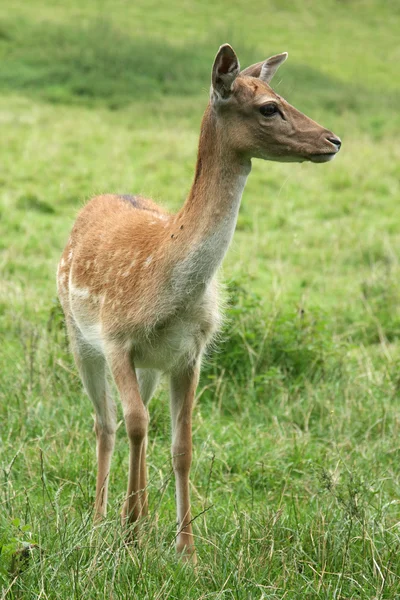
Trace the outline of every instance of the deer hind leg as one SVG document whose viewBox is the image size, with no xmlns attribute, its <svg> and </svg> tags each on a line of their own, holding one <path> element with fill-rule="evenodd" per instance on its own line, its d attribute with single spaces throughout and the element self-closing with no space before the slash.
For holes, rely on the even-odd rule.
<svg viewBox="0 0 400 600">
<path fill-rule="evenodd" d="M 136 373 L 138 381 L 140 394 L 144 405 L 147 407 L 152 397 L 159 382 L 161 374 L 159 371 L 152 369 L 136 369 Z M 147 434 L 146 436 L 141 454 L 140 473 L 140 489 L 143 490 L 141 498 L 142 510 L 141 515 L 145 517 L 148 513 L 147 473 L 146 466 L 147 438 Z"/>
<path fill-rule="evenodd" d="M 112 456 L 115 442 L 116 420 L 116 413 L 115 404 L 112 398 L 106 378 L 106 364 L 104 356 L 96 351 L 84 341 L 79 331 L 73 322 L 69 321 L 67 325 L 72 349 L 79 372 L 85 389 L 93 404 L 96 413 L 95 422 L 97 465 L 96 493 L 94 515 L 96 521 L 106 516 L 107 505 L 109 476 Z"/>
<path fill-rule="evenodd" d="M 146 472 L 145 452 L 148 424 L 148 411 L 141 398 L 139 386 L 134 366 L 129 351 L 114 344 L 108 348 L 106 353 L 108 362 L 120 395 L 126 428 L 129 440 L 130 451 L 128 485 L 127 495 L 122 512 L 123 521 L 132 523 L 137 521 L 143 514 L 143 510 L 147 510 L 147 501 L 145 497 L 145 490 L 142 486 Z"/>
<path fill-rule="evenodd" d="M 189 490 L 189 477 L 192 455 L 192 413 L 194 398 L 199 376 L 199 367 L 195 366 L 179 373 L 171 375 L 170 385 L 171 397 L 172 441 L 172 456 L 176 485 L 177 519 L 178 531 L 176 541 L 176 550 L 185 559 L 196 563 L 196 557 L 192 529 Z"/>
</svg>

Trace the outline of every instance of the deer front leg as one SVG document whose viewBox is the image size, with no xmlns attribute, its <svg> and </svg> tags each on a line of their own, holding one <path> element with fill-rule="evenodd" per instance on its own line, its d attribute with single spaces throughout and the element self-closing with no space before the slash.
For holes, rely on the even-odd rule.
<svg viewBox="0 0 400 600">
<path fill-rule="evenodd" d="M 134 523 L 147 511 L 146 480 L 146 443 L 148 424 L 148 412 L 142 400 L 134 366 L 129 352 L 120 348 L 114 348 L 108 355 L 108 361 L 121 398 L 125 423 L 128 436 L 130 449 L 128 485 L 127 495 L 122 512 L 122 521 Z"/>
<path fill-rule="evenodd" d="M 181 554 L 183 559 L 196 563 L 196 556 L 192 530 L 189 491 L 189 477 L 192 455 L 192 415 L 193 403 L 199 375 L 199 368 L 197 365 L 177 374 L 171 375 L 170 387 L 171 391 L 172 442 L 172 457 L 176 486 L 177 520 L 177 526 L 176 551 Z"/>
<path fill-rule="evenodd" d="M 148 515 L 148 503 L 147 480 L 147 467 L 146 463 L 147 443 L 147 434 L 143 442 L 141 453 L 140 473 L 141 507 L 141 516 L 144 517 Z"/>
</svg>

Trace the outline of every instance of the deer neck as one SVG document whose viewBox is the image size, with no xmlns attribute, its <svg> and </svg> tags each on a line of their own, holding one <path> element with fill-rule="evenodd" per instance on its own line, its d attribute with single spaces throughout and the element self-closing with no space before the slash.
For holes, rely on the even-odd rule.
<svg viewBox="0 0 400 600">
<path fill-rule="evenodd" d="M 230 244 L 235 229 L 244 186 L 251 169 L 250 159 L 244 159 L 231 151 L 224 139 L 224 132 L 218 127 L 218 123 L 212 110 L 208 108 L 204 116 L 201 129 L 195 176 L 188 198 L 177 216 L 177 222 L 185 240 L 180 262 L 176 269 L 174 280 L 185 294 L 197 291 L 199 287 L 206 287 L 221 264 Z"/>
</svg>

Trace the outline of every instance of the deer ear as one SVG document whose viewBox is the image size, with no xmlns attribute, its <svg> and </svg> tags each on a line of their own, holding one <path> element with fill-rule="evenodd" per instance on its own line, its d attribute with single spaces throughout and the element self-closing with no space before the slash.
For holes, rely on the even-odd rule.
<svg viewBox="0 0 400 600">
<path fill-rule="evenodd" d="M 271 81 L 275 73 L 282 63 L 286 61 L 289 53 L 285 52 L 280 54 L 272 56 L 265 61 L 262 65 L 259 77 L 262 80 L 267 83 Z"/>
<path fill-rule="evenodd" d="M 212 92 L 214 92 L 214 97 L 226 99 L 230 96 L 233 82 L 239 74 L 240 70 L 240 67 L 238 59 L 232 47 L 228 44 L 225 44 L 220 47 L 215 59 L 212 71 Z"/>
<path fill-rule="evenodd" d="M 271 57 L 265 61 L 263 61 L 254 64 L 246 68 L 241 72 L 241 76 L 249 76 L 253 77 L 260 78 L 269 83 L 276 71 L 279 67 L 288 57 L 288 53 L 284 51 L 284 53 L 277 55 Z"/>
</svg>

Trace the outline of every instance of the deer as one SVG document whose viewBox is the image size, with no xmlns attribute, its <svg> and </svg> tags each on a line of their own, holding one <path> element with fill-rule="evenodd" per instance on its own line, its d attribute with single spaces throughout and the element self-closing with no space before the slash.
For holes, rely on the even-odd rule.
<svg viewBox="0 0 400 600">
<path fill-rule="evenodd" d="M 96 522 L 106 517 L 109 476 L 117 425 L 116 406 L 111 393 L 109 372 L 120 396 L 129 446 L 128 488 L 121 515 L 122 521 L 136 540 L 140 520 L 148 515 L 148 490 L 146 467 L 146 453 L 149 418 L 148 405 L 162 376 L 169 377 L 172 442 L 172 466 L 175 479 L 177 520 L 176 553 L 186 561 L 196 562 L 189 492 L 189 479 L 192 457 L 192 414 L 202 358 L 221 325 L 222 313 L 218 295 L 217 272 L 232 240 L 242 195 L 254 158 L 273 161 L 325 163 L 333 159 L 341 147 L 341 139 L 292 106 L 270 87 L 271 79 L 289 54 L 284 52 L 241 70 L 236 53 L 228 43 L 219 48 L 212 67 L 210 98 L 202 120 L 194 178 L 189 194 L 181 209 L 174 215 L 144 196 L 108 194 L 93 197 L 79 213 L 58 266 L 57 287 L 74 359 L 86 392 L 94 405 L 97 464 L 97 476 L 94 513 Z"/>
</svg>

